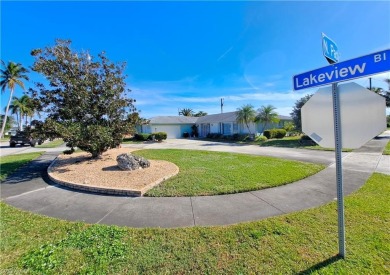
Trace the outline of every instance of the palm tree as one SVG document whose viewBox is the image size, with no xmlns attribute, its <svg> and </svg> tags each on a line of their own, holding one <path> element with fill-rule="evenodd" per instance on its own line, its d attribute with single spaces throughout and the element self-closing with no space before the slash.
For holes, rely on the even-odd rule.
<svg viewBox="0 0 390 275">
<path fill-rule="evenodd" d="M 256 123 L 258 121 L 262 123 L 263 127 L 262 131 L 264 131 L 265 130 L 267 125 L 271 123 L 278 123 L 279 121 L 278 113 L 276 112 L 275 111 L 276 108 L 275 107 L 271 105 L 266 105 L 268 106 L 261 106 L 261 108 L 257 110 L 259 112 L 255 119 Z"/>
<path fill-rule="evenodd" d="M 200 111 L 195 114 L 193 115 L 196 117 L 200 117 L 208 115 L 207 114 L 207 113 L 203 111 Z"/>
<path fill-rule="evenodd" d="M 1 79 L 0 84 L 1 90 L 3 93 L 7 87 L 10 91 L 10 94 L 8 102 L 5 113 L 5 115 L 0 134 L 0 137 L 3 137 L 7 119 L 8 112 L 15 86 L 15 85 L 19 85 L 24 90 L 24 85 L 22 79 L 29 80 L 26 74 L 28 71 L 22 65 L 18 63 L 10 62 L 6 65 L 4 61 L 1 61 L 1 65 L 5 68 L 0 70 L 1 74 Z"/>
<path fill-rule="evenodd" d="M 18 125 L 18 128 L 20 128 L 20 124 L 19 121 L 20 123 L 19 114 L 19 106 L 12 101 L 9 107 L 9 110 L 12 115 L 16 115 L 16 121 Z M 15 97 L 13 97 L 13 100 L 15 100 Z M 6 108 L 3 109 L 6 110 Z"/>
<path fill-rule="evenodd" d="M 179 115 L 188 116 L 194 116 L 194 111 L 192 109 L 188 108 L 183 108 L 185 109 L 181 109 L 179 112 Z"/>
<path fill-rule="evenodd" d="M 255 117 L 256 117 L 256 113 L 253 106 L 249 104 L 245 105 L 244 104 L 241 108 L 237 108 L 237 115 L 236 119 L 237 123 L 241 123 L 246 125 L 250 135 L 251 133 L 249 126 L 249 123 L 254 121 Z"/>
<path fill-rule="evenodd" d="M 33 105 L 32 107 L 32 102 L 31 98 L 26 95 L 23 95 L 23 96 L 19 98 L 14 96 L 10 106 L 11 111 L 14 115 L 16 112 L 18 119 L 19 130 L 22 130 L 22 122 L 24 116 L 26 120 L 25 124 L 27 125 L 28 124 L 27 119 L 27 117 L 31 117 L 34 115 L 35 111 Z"/>
</svg>

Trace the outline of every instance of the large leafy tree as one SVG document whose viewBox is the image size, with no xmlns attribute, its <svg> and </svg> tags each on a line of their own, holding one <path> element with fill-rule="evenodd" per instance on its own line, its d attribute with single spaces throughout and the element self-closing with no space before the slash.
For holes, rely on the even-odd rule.
<svg viewBox="0 0 390 275">
<path fill-rule="evenodd" d="M 292 111 L 290 114 L 293 120 L 295 127 L 296 130 L 300 132 L 302 131 L 301 118 L 301 109 L 304 104 L 311 98 L 312 94 L 307 94 L 309 95 L 306 95 L 300 99 L 296 101 Z"/>
<path fill-rule="evenodd" d="M 276 109 L 277 108 L 271 105 L 266 105 L 268 106 L 261 106 L 258 110 L 258 114 L 255 119 L 255 121 L 257 121 L 261 123 L 263 127 L 262 128 L 263 132 L 266 129 L 267 125 L 273 123 L 277 123 L 280 121 L 278 113 L 275 111 Z"/>
<path fill-rule="evenodd" d="M 26 74 L 28 71 L 22 65 L 18 63 L 10 62 L 6 65 L 4 61 L 0 61 L 3 67 L 0 71 L 1 75 L 1 79 L 0 84 L 1 90 L 3 93 L 7 87 L 10 91 L 10 96 L 6 107 L 5 114 L 5 118 L 3 121 L 1 130 L 0 137 L 3 137 L 6 125 L 9 108 L 11 101 L 13 97 L 13 93 L 16 85 L 17 85 L 24 89 L 24 84 L 22 80 L 28 80 L 28 76 Z"/>
<path fill-rule="evenodd" d="M 237 123 L 245 124 L 247 128 L 249 133 L 251 134 L 249 123 L 254 121 L 256 117 L 256 112 L 253 106 L 249 104 L 246 104 L 239 108 L 237 108 L 237 114 L 236 119 Z"/>
<path fill-rule="evenodd" d="M 97 157 L 110 148 L 114 148 L 120 144 L 124 134 L 129 132 L 129 128 L 133 126 L 127 118 L 128 113 L 134 112 L 135 108 L 133 104 L 135 100 L 128 98 L 126 93 L 131 91 L 126 88 L 125 77 L 123 73 L 125 67 L 125 63 L 115 64 L 108 60 L 104 52 L 98 55 L 98 60 L 96 60 L 86 52 L 77 52 L 71 49 L 71 40 L 56 40 L 56 45 L 34 50 L 30 53 L 36 58 L 32 68 L 36 72 L 43 74 L 47 80 L 48 84 L 36 83 L 36 89 L 29 89 L 36 104 L 37 110 L 45 112 L 47 116 L 43 123 L 36 123 L 49 138 L 62 137 L 69 147 L 77 147 L 92 154 L 93 158 Z"/>
</svg>

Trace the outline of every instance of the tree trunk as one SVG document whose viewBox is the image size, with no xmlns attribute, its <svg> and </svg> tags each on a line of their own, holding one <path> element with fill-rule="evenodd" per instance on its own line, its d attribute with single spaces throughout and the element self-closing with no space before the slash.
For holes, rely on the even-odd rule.
<svg viewBox="0 0 390 275">
<path fill-rule="evenodd" d="M 13 89 L 11 89 L 10 94 L 10 95 L 6 109 L 3 122 L 1 130 L 0 137 L 3 138 L 6 124 L 7 120 L 7 116 L 8 114 L 9 108 L 12 98 L 13 93 Z"/>
<path fill-rule="evenodd" d="M 247 122 L 245 123 L 248 129 L 249 134 L 251 134 L 251 133 L 248 123 Z"/>
<path fill-rule="evenodd" d="M 19 116 L 18 127 L 21 132 L 22 130 L 22 119 L 23 115 L 21 111 L 19 112 Z"/>
</svg>

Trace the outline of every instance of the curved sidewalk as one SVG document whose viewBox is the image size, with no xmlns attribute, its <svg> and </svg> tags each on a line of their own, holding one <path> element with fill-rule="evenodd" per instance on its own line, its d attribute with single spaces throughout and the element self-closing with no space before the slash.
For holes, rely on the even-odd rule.
<svg viewBox="0 0 390 275">
<path fill-rule="evenodd" d="M 266 148 L 251 146 L 220 145 L 212 143 L 201 147 L 188 142 L 188 146 L 179 146 L 180 148 L 209 150 L 237 152 L 285 157 L 292 159 L 304 160 L 323 163 L 329 165 L 326 169 L 310 177 L 288 185 L 257 191 L 228 195 L 195 197 L 154 198 L 142 197 L 134 198 L 92 194 L 71 190 L 54 184 L 48 179 L 46 169 L 53 159 L 57 156 L 57 152 L 50 152 L 45 154 L 25 167 L 1 184 L 1 199 L 8 204 L 35 213 L 67 220 L 135 227 L 181 227 L 196 226 L 225 225 L 248 221 L 252 221 L 318 206 L 334 200 L 336 196 L 336 184 L 333 152 L 321 152 L 298 149 Z M 344 154 L 343 160 L 344 182 L 344 191 L 346 195 L 360 188 L 377 168 L 382 159 L 381 152 L 389 139 L 385 138 L 372 140 L 355 152 Z M 150 144 L 137 147 L 156 148 L 163 145 Z M 173 144 L 168 143 L 162 146 L 173 148 Z"/>
</svg>

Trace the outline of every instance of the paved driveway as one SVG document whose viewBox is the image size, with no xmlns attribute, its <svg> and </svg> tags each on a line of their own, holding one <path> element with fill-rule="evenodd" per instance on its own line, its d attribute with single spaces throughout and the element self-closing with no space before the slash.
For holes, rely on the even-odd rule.
<svg viewBox="0 0 390 275">
<path fill-rule="evenodd" d="M 273 216 L 318 206 L 334 200 L 336 196 L 336 189 L 334 159 L 334 152 L 327 152 L 295 149 L 273 148 L 263 148 L 255 146 L 227 144 L 190 140 L 170 140 L 164 143 L 125 145 L 126 147 L 149 148 L 174 148 L 233 152 L 272 156 L 309 161 L 327 164 L 327 168 L 317 174 L 292 184 L 269 189 L 230 195 L 216 196 L 162 198 L 104 196 L 71 190 L 52 183 L 47 177 L 46 169 L 59 152 L 50 152 L 35 160 L 1 184 L 1 199 L 5 202 L 18 208 L 44 215 L 68 220 L 136 227 L 177 227 L 223 225 L 258 220 Z M 344 193 L 348 194 L 360 188 L 377 168 L 382 160 L 381 152 L 389 139 L 384 138 L 372 140 L 356 152 L 344 154 L 343 160 L 344 184 Z M 390 165 L 386 171 L 390 174 Z"/>
</svg>

